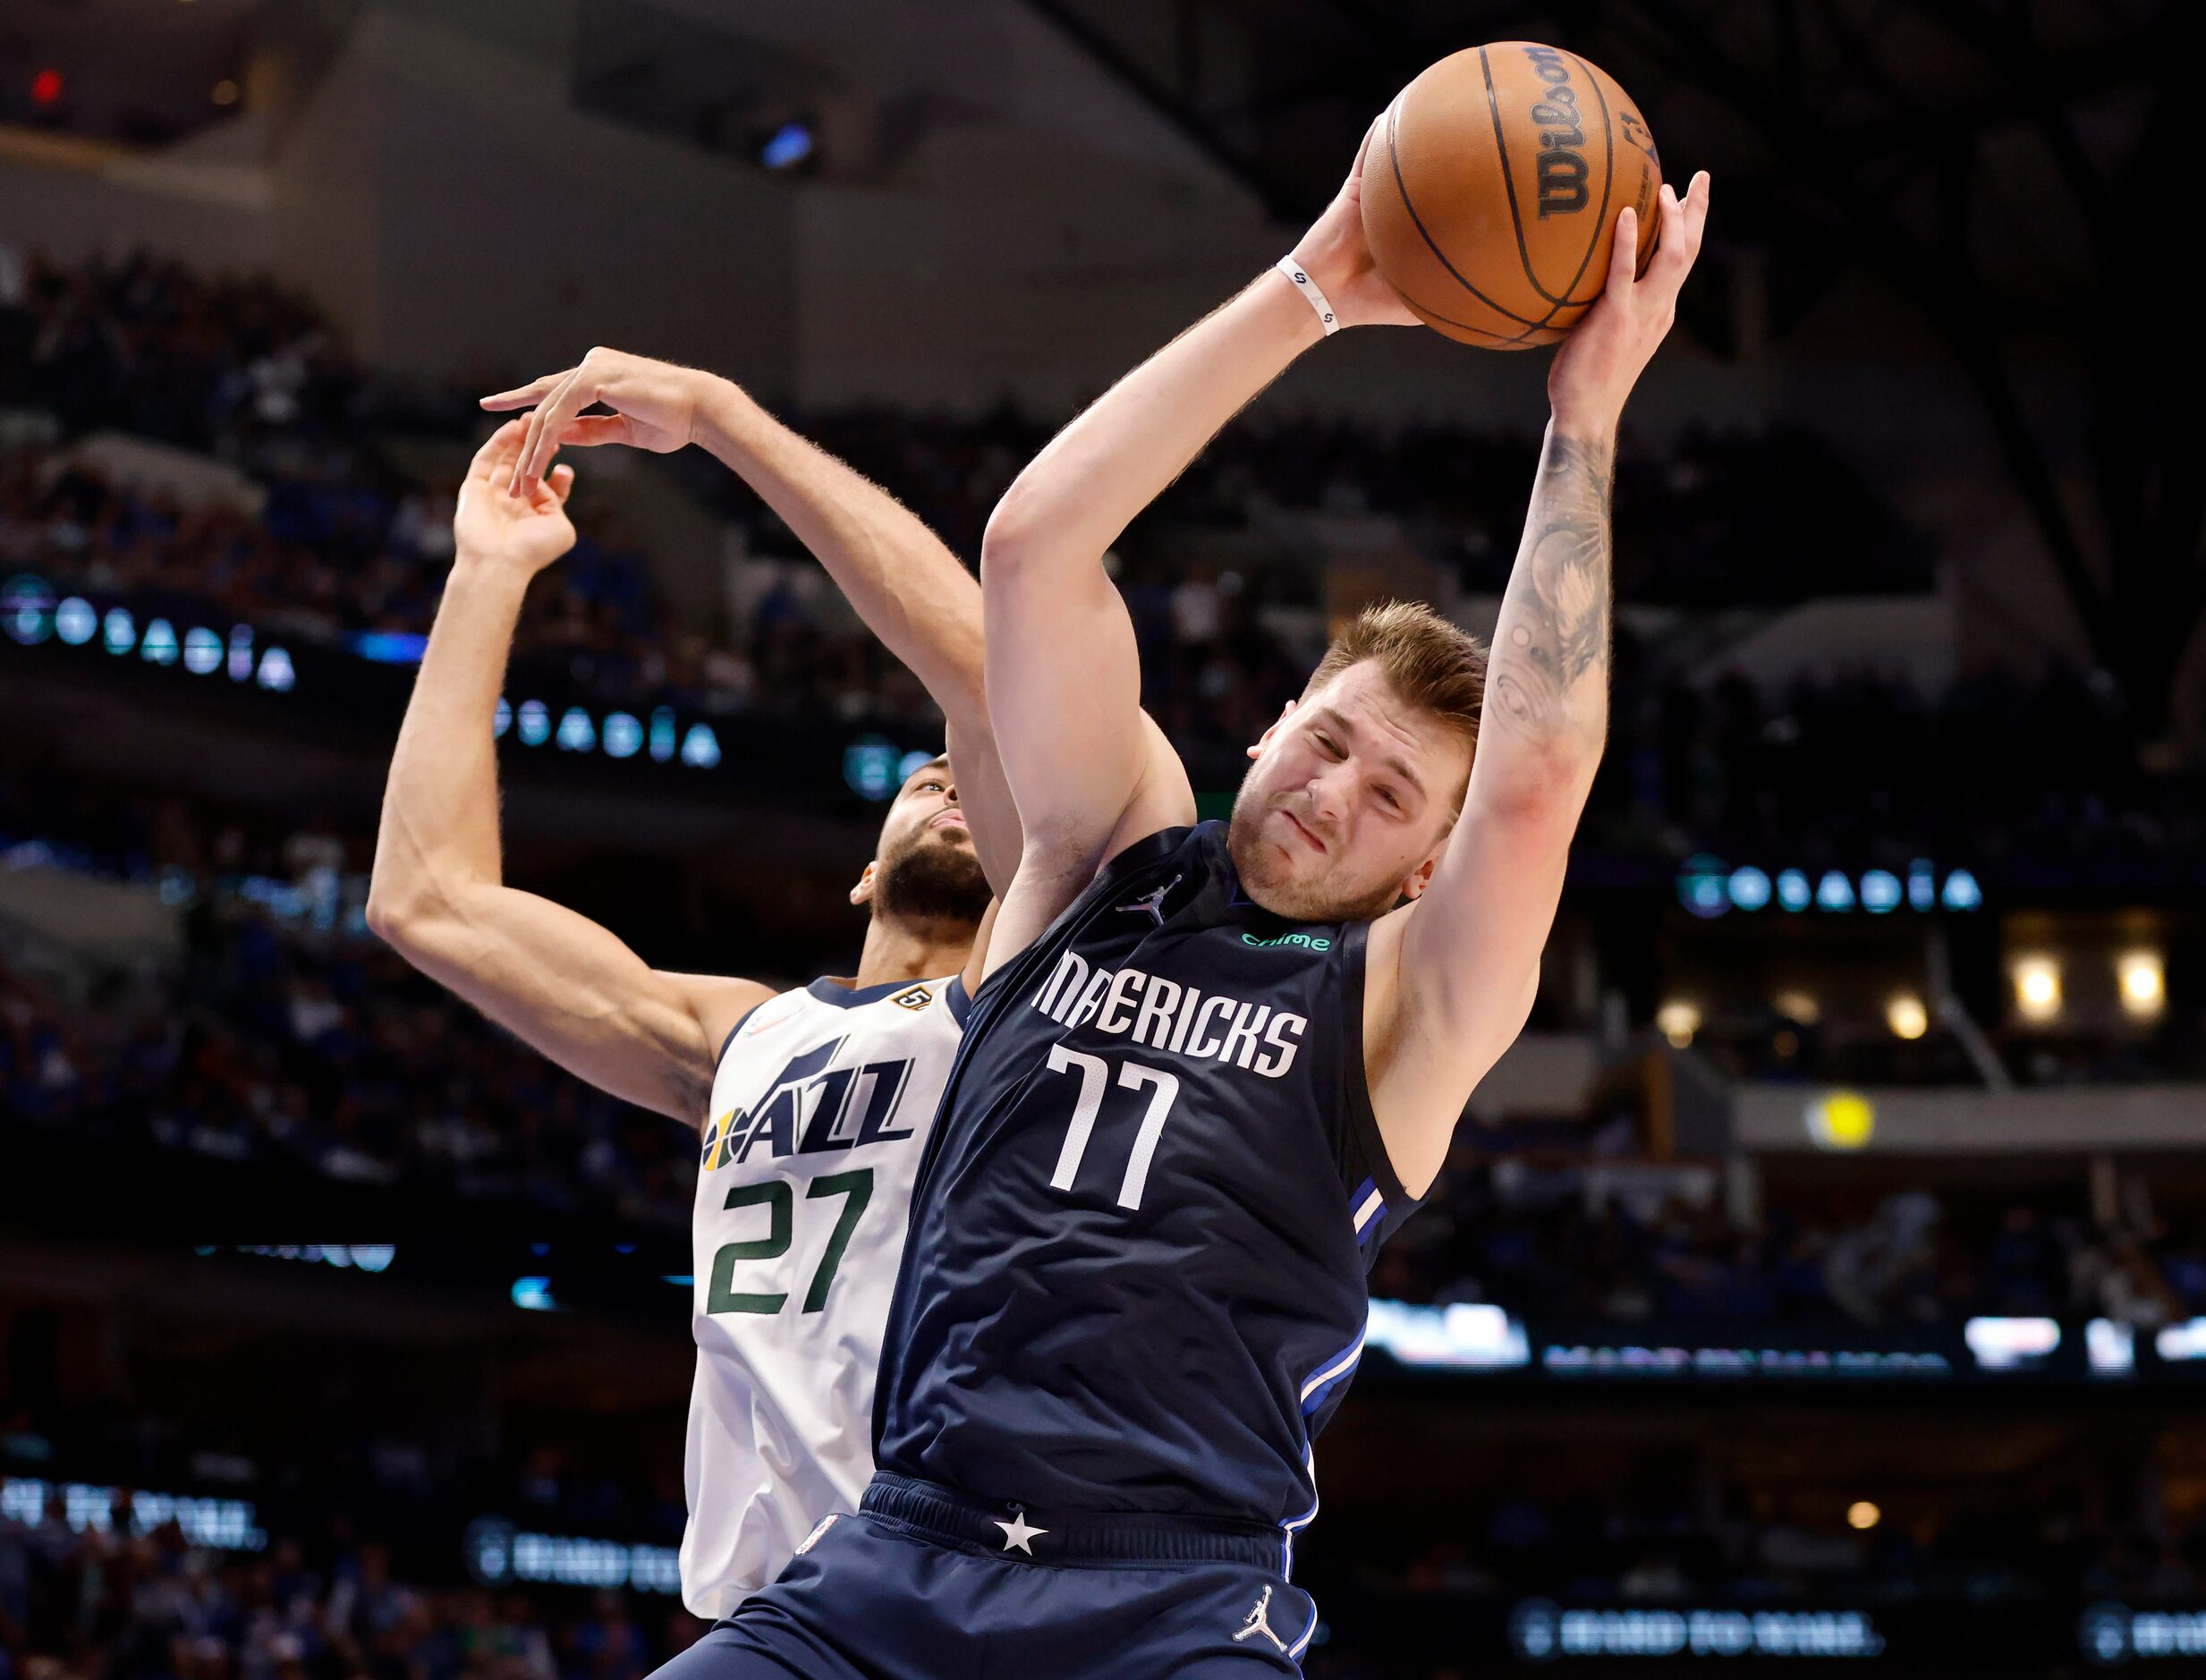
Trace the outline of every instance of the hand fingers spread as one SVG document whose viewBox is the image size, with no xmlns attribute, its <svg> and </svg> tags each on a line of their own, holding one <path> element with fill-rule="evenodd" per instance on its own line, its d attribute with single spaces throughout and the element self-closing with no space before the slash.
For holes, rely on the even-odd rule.
<svg viewBox="0 0 2206 1680">
<path fill-rule="evenodd" d="M 562 398 L 580 379 L 580 369 L 567 375 L 557 390 L 538 405 L 529 417 L 527 433 L 510 487 L 513 495 L 522 496 L 533 488 L 550 456 L 543 443 L 551 420 Z"/>
<path fill-rule="evenodd" d="M 1636 274 L 1638 234 L 1636 210 L 1628 205 L 1618 215 L 1616 225 L 1607 288 L 1609 293 L 1620 294 L 1630 288 Z"/>
<path fill-rule="evenodd" d="M 471 481 L 489 482 L 508 469 L 512 461 L 518 456 L 524 422 L 516 418 L 500 424 L 479 445 L 471 462 L 467 476 Z"/>
<path fill-rule="evenodd" d="M 480 406 L 494 411 L 510 410 L 532 403 L 569 376 L 570 370 L 539 378 L 521 387 L 483 397 L 479 401 Z"/>
<path fill-rule="evenodd" d="M 628 417 L 616 413 L 608 415 L 579 415 L 568 421 L 559 435 L 558 441 L 561 445 L 589 446 L 606 444 L 624 444 L 631 441 Z"/>
<path fill-rule="evenodd" d="M 1711 179 L 1708 172 L 1704 170 L 1696 173 L 1690 184 L 1685 203 L 1684 232 L 1689 246 L 1689 255 L 1698 255 L 1709 208 L 1711 188 Z"/>
</svg>

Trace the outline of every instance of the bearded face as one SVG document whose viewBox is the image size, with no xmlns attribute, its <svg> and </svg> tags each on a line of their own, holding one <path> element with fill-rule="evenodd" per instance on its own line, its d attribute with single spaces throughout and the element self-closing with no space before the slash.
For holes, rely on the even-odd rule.
<svg viewBox="0 0 2206 1680">
<path fill-rule="evenodd" d="M 899 791 L 884 824 L 871 877 L 870 902 L 874 914 L 908 922 L 978 925 L 991 897 L 946 760 L 938 759 L 916 769 Z"/>
<path fill-rule="evenodd" d="M 967 833 L 961 824 L 906 834 L 881 861 L 876 876 L 875 913 L 904 921 L 946 921 L 978 924 L 992 895 Z"/>
</svg>

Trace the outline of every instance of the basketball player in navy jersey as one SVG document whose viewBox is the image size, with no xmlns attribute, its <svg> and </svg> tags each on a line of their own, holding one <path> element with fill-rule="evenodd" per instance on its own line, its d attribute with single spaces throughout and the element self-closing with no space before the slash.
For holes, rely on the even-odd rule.
<svg viewBox="0 0 2206 1680">
<path fill-rule="evenodd" d="M 1709 182 L 1661 194 L 1661 250 L 1634 280 L 1635 217 L 1624 211 L 1603 297 L 1551 364 L 1549 433 L 1491 653 L 1425 608 L 1394 604 L 1357 620 L 1260 743 L 1228 823 L 1195 826 L 1187 776 L 1141 729 L 1134 634 L 1102 561 L 1107 545 L 1234 413 L 1335 326 L 1410 321 L 1362 245 L 1355 174 L 1285 263 L 1135 370 L 1044 449 L 996 510 L 983 553 L 988 695 L 1025 844 L 921 1173 L 876 1394 L 878 1474 L 857 1514 L 827 1523 L 779 1578 L 674 1665 L 696 1678 L 1212 1676 L 1297 1672 L 1317 1608 L 1291 1582 L 1295 1536 L 1318 1507 L 1311 1442 L 1342 1396 L 1362 1345 L 1369 1259 L 1430 1187 L 1472 1090 L 1523 1025 L 1607 721 L 1610 469 L 1623 403 L 1667 331 L 1702 233 Z"/>
</svg>

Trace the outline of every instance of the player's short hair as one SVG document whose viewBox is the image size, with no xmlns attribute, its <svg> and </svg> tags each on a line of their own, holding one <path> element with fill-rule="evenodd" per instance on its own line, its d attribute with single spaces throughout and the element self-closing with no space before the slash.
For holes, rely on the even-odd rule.
<svg viewBox="0 0 2206 1680">
<path fill-rule="evenodd" d="M 1389 600 L 1366 607 L 1334 638 L 1302 692 L 1305 703 L 1344 670 L 1368 660 L 1378 663 L 1391 686 L 1404 701 L 1434 716 L 1476 750 L 1488 666 L 1488 650 L 1479 640 L 1421 602 Z"/>
</svg>

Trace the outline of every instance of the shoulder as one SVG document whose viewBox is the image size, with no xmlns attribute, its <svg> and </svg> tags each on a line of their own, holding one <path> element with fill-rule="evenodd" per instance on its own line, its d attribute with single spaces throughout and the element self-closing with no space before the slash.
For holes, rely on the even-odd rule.
<svg viewBox="0 0 2206 1680">
<path fill-rule="evenodd" d="M 705 1043 L 712 1048 L 715 1063 L 728 1053 L 728 1044 L 759 1007 L 778 997 L 788 997 L 764 981 L 732 979 L 717 974 L 668 974 L 668 978 L 696 1020 Z"/>
</svg>

